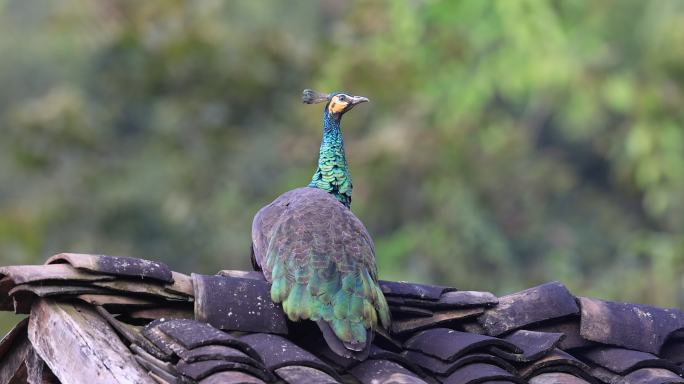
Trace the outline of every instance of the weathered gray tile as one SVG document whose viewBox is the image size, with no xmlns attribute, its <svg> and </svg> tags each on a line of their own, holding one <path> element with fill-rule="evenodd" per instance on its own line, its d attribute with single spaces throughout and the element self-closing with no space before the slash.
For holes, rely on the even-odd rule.
<svg viewBox="0 0 684 384">
<path fill-rule="evenodd" d="M 563 285 L 558 282 L 551 282 L 516 293 L 501 297 L 497 306 L 486 311 L 478 320 L 490 336 L 496 336 L 529 325 L 578 313 L 579 309 L 574 298 Z"/>
</svg>

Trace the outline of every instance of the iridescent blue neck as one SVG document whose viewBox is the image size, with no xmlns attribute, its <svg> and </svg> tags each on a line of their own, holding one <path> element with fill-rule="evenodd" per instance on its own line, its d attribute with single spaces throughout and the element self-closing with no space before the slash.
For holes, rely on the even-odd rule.
<svg viewBox="0 0 684 384">
<path fill-rule="evenodd" d="M 323 135 L 319 153 L 318 167 L 309 186 L 325 190 L 330 193 L 346 206 L 350 208 L 352 191 L 352 183 L 345 155 L 344 146 L 340 125 L 341 116 L 329 113 L 326 106 L 324 113 Z"/>
<path fill-rule="evenodd" d="M 324 135 L 327 133 L 335 132 L 339 134 L 342 132 L 340 127 L 341 121 L 341 116 L 329 113 L 327 106 L 324 110 L 323 127 L 323 131 Z"/>
</svg>

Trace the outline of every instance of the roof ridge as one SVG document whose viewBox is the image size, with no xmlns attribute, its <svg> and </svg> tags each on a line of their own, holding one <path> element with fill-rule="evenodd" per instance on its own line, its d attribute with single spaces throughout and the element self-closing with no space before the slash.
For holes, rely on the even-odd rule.
<svg viewBox="0 0 684 384">
<path fill-rule="evenodd" d="M 100 255 L 62 254 L 50 258 L 45 265 L 0 267 L 0 309 L 31 315 L 31 321 L 21 323 L 0 342 L 0 378 L 29 375 L 28 366 L 45 366 L 56 382 L 71 382 L 85 371 L 103 369 L 97 364 L 71 364 L 79 353 L 75 346 L 97 351 L 92 359 L 134 363 L 137 368 L 106 374 L 124 377 L 142 375 L 138 382 L 180 383 L 193 381 L 207 383 L 228 380 L 257 383 L 281 380 L 288 382 L 346 382 L 369 383 L 372 378 L 400 378 L 408 383 L 497 381 L 541 383 L 578 383 L 652 379 L 656 382 L 684 382 L 684 315 L 681 310 L 573 296 L 561 282 L 551 282 L 497 298 L 489 292 L 460 291 L 452 287 L 404 282 L 379 281 L 395 320 L 391 330 L 378 330 L 367 362 L 343 358 L 330 351 L 313 322 L 289 322 L 279 306 L 270 301 L 269 286 L 259 274 L 242 271 L 220 271 L 217 275 L 181 274 L 160 263 L 147 260 Z M 22 347 L 24 359 L 11 365 L 5 357 L 15 352 Z M 58 355 L 49 349 L 60 347 Z"/>
</svg>

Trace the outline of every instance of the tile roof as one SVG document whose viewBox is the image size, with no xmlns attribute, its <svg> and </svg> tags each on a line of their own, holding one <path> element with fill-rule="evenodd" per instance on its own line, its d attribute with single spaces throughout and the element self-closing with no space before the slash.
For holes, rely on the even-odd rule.
<svg viewBox="0 0 684 384">
<path fill-rule="evenodd" d="M 678 309 L 666 309 L 573 296 L 561 283 L 552 282 L 498 298 L 487 292 L 460 291 L 450 287 L 387 281 L 380 282 L 394 317 L 391 329 L 377 331 L 368 359 L 362 361 L 341 357 L 330 351 L 315 323 L 306 322 L 290 323 L 279 306 L 270 301 L 269 287 L 258 272 L 224 271 L 212 276 L 176 273 L 162 263 L 130 258 L 98 255 L 59 254 L 41 266 L 13 266 L 0 268 L 0 309 L 30 314 L 30 318 L 21 322 L 0 341 L 0 383 L 33 383 L 86 382 L 96 376 L 99 383 L 322 383 L 502 383 L 561 384 L 607 383 L 642 384 L 684 383 L 684 313 Z"/>
</svg>

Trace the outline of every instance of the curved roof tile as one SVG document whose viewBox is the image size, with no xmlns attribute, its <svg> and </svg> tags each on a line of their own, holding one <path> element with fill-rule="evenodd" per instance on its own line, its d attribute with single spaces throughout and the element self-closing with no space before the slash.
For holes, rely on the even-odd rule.
<svg viewBox="0 0 684 384">
<path fill-rule="evenodd" d="M 210 384 L 223 382 L 266 383 L 280 382 L 317 384 L 338 383 L 522 383 L 543 384 L 630 383 L 680 383 L 684 358 L 684 316 L 680 310 L 575 297 L 560 283 L 552 282 L 498 298 L 487 292 L 460 291 L 450 287 L 404 282 L 380 282 L 395 319 L 391 330 L 376 329 L 369 357 L 364 361 L 340 357 L 328 348 L 314 322 L 288 322 L 279 305 L 271 303 L 268 285 L 257 272 L 223 271 L 217 275 L 184 275 L 154 261 L 99 255 L 61 254 L 50 259 L 48 265 L 0 267 L 0 309 L 32 314 L 33 321 L 20 323 L 0 344 L 0 382 L 41 371 L 54 382 L 77 382 L 86 375 L 101 375 L 111 382 L 203 383 Z M 113 371 L 105 368 L 112 363 L 131 366 Z M 85 350 L 90 359 L 81 362 Z M 58 326 L 44 327 L 44 321 Z"/>
</svg>

